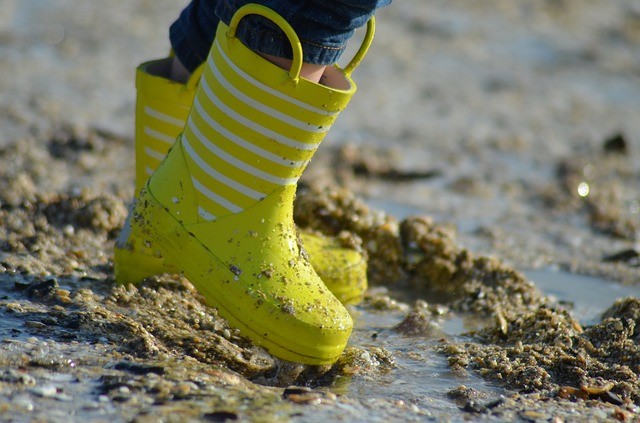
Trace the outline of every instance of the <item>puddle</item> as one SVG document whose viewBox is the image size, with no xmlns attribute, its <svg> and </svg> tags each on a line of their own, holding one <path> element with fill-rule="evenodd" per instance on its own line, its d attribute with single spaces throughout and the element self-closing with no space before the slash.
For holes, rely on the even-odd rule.
<svg viewBox="0 0 640 423">
<path fill-rule="evenodd" d="M 564 271 L 549 269 L 525 270 L 526 277 L 533 281 L 539 289 L 549 296 L 568 305 L 576 318 L 586 325 L 592 325 L 600 320 L 600 315 L 618 299 L 629 297 L 640 297 L 640 287 L 626 286 L 622 285 L 596 277 L 574 274 Z"/>
<path fill-rule="evenodd" d="M 480 322 L 476 319 L 457 316 L 440 322 L 441 331 L 428 338 L 406 337 L 392 330 L 407 314 L 402 312 L 378 312 L 359 309 L 355 318 L 357 326 L 350 344 L 366 348 L 383 347 L 390 351 L 396 359 L 397 367 L 387 375 L 370 378 L 359 376 L 353 378 L 342 387 L 337 383 L 333 389 L 344 389 L 345 394 L 363 400 L 370 398 L 388 398 L 416 404 L 438 415 L 450 417 L 461 414 L 457 405 L 445 394 L 461 384 L 485 393 L 493 398 L 505 392 L 502 388 L 491 384 L 472 373 L 462 376 L 451 371 L 445 358 L 433 351 L 439 339 L 444 338 L 453 342 L 465 343 L 464 333 L 479 329 Z M 576 274 L 552 268 L 523 271 L 525 275 L 546 295 L 563 304 L 585 326 L 599 323 L 601 314 L 618 299 L 633 296 L 640 297 L 640 287 L 626 286 L 601 278 Z M 389 199 L 367 199 L 367 204 L 376 209 L 381 209 L 400 220 L 412 215 L 425 214 L 419 207 L 399 204 Z"/>
<path fill-rule="evenodd" d="M 400 220 L 413 216 L 429 215 L 435 219 L 445 221 L 451 221 L 452 216 L 443 211 L 431 210 L 425 212 L 425 206 L 416 204 L 412 205 L 404 204 L 400 204 L 396 201 L 377 197 L 366 198 L 366 204 L 373 209 L 382 210 Z M 465 233 L 471 233 L 483 226 L 493 224 L 499 218 L 500 214 L 506 207 L 505 202 L 491 199 L 491 212 L 487 206 L 480 212 L 472 216 L 467 213 L 467 217 L 461 216 L 455 216 L 455 221 L 458 231 Z M 414 198 L 413 201 L 419 202 L 429 201 L 425 199 Z M 425 184 L 430 182 L 417 182 L 416 184 Z M 405 191 L 396 189 L 396 191 L 406 192 Z"/>
<path fill-rule="evenodd" d="M 502 388 L 491 384 L 471 373 L 464 376 L 451 372 L 446 359 L 433 351 L 439 339 L 445 338 L 453 342 L 466 342 L 463 333 L 479 329 L 477 319 L 455 316 L 440 322 L 441 331 L 428 338 L 406 337 L 392 330 L 406 316 L 405 312 L 376 312 L 358 309 L 356 330 L 352 336 L 351 344 L 366 348 L 383 347 L 393 353 L 398 367 L 385 376 L 378 376 L 374 379 L 359 376 L 344 382 L 346 386 L 340 386 L 340 380 L 333 389 L 361 400 L 369 398 L 389 398 L 415 404 L 432 412 L 436 415 L 452 415 L 460 412 L 458 406 L 445 395 L 461 384 L 496 397 L 505 392 Z M 601 278 L 574 274 L 549 268 L 525 271 L 527 278 L 535 282 L 541 291 L 570 308 L 575 316 L 585 325 L 598 323 L 601 314 L 618 299 L 630 296 L 640 296 L 640 288 L 620 285 Z"/>
<path fill-rule="evenodd" d="M 445 395 L 450 391 L 462 385 L 487 393 L 491 397 L 497 398 L 504 390 L 485 381 L 472 373 L 466 374 L 453 373 L 447 363 L 446 358 L 434 351 L 440 339 L 464 342 L 464 338 L 459 334 L 473 329 L 474 322 L 457 317 L 440 321 L 441 331 L 436 330 L 430 337 L 409 337 L 395 332 L 392 328 L 401 322 L 406 316 L 406 312 L 383 311 L 378 312 L 358 309 L 354 317 L 356 325 L 350 344 L 365 348 L 382 347 L 391 352 L 395 359 L 397 367 L 386 375 L 376 375 L 375 379 L 360 375 L 336 381 L 332 390 L 363 401 L 373 398 L 384 398 L 417 405 L 420 409 L 427 409 L 432 416 L 449 416 L 460 413 L 458 405 Z"/>
</svg>

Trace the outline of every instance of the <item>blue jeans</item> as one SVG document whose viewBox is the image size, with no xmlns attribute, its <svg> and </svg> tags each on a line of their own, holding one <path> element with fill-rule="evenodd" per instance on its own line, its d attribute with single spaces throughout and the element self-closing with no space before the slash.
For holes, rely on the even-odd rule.
<svg viewBox="0 0 640 423">
<path fill-rule="evenodd" d="M 170 27 L 170 40 L 175 54 L 188 70 L 192 72 L 206 59 L 213 41 L 216 29 L 220 20 L 228 24 L 236 9 L 248 3 L 259 3 L 272 9 L 284 17 L 291 25 L 298 35 L 302 44 L 304 62 L 323 65 L 335 63 L 343 52 L 347 42 L 356 29 L 366 24 L 377 8 L 388 5 L 392 0 L 193 0 Z M 252 50 L 280 57 L 292 58 L 292 52 L 286 37 L 276 25 L 261 16 L 248 16 L 240 22 L 236 35 Z"/>
</svg>

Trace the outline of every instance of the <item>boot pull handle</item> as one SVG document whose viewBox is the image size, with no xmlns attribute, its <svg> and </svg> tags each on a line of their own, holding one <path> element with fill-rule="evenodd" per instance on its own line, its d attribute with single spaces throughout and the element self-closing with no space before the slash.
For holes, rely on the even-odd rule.
<svg viewBox="0 0 640 423">
<path fill-rule="evenodd" d="M 372 16 L 367 23 L 366 32 L 361 45 L 359 49 L 351 60 L 344 69 L 344 73 L 350 77 L 352 72 L 359 66 L 361 62 L 364 58 L 368 51 L 373 41 L 376 26 L 375 25 L 376 21 L 374 16 Z"/>
<path fill-rule="evenodd" d="M 292 47 L 293 57 L 291 68 L 288 74 L 295 85 L 299 82 L 303 60 L 302 45 L 295 31 L 287 21 L 280 15 L 271 9 L 265 6 L 251 3 L 241 7 L 235 13 L 230 22 L 227 36 L 232 38 L 235 37 L 237 28 L 240 21 L 245 16 L 254 14 L 267 18 L 277 25 L 286 35 Z M 375 19 L 373 16 L 368 22 L 365 36 L 362 44 L 357 52 L 343 71 L 348 77 L 356 69 L 366 54 L 373 40 L 375 29 Z"/>
<path fill-rule="evenodd" d="M 270 20 L 278 26 L 286 35 L 291 45 L 293 53 L 293 59 L 289 75 L 293 82 L 296 84 L 298 83 L 303 62 L 302 55 L 302 45 L 297 35 L 289 23 L 280 15 L 268 7 L 251 3 L 239 8 L 233 16 L 229 24 L 227 36 L 231 38 L 235 37 L 237 28 L 239 23 L 242 18 L 248 15 L 259 15 Z"/>
</svg>

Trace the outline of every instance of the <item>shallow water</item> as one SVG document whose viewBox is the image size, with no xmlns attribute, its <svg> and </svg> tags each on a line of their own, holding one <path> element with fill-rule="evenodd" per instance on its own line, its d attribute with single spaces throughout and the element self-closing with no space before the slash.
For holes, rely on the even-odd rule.
<svg viewBox="0 0 640 423">
<path fill-rule="evenodd" d="M 461 385 L 476 389 L 498 397 L 502 389 L 487 382 L 473 374 L 454 374 L 448 365 L 446 358 L 433 351 L 441 339 L 456 341 L 464 341 L 461 333 L 473 329 L 472 322 L 465 322 L 462 318 L 456 317 L 439 322 L 439 328 L 430 337 L 410 337 L 398 333 L 392 329 L 402 321 L 406 314 L 402 312 L 371 312 L 361 310 L 355 316 L 356 328 L 351 340 L 351 344 L 362 347 L 383 347 L 391 352 L 396 360 L 397 367 L 386 376 L 377 376 L 372 379 L 360 376 L 345 382 L 347 386 L 344 393 L 362 400 L 370 398 L 387 398 L 418 406 L 429 411 L 434 416 L 455 414 L 459 412 L 458 405 L 446 396 L 447 392 Z M 336 388 L 342 389 L 338 380 Z"/>
<path fill-rule="evenodd" d="M 640 286 L 626 286 L 596 277 L 574 274 L 564 271 L 551 269 L 525 270 L 526 276 L 541 290 L 547 295 L 561 302 L 571 309 L 573 315 L 584 325 L 591 325 L 599 321 L 602 313 L 618 299 L 629 297 L 640 297 Z"/>
<path fill-rule="evenodd" d="M 350 342 L 354 345 L 371 347 L 382 346 L 392 352 L 396 358 L 398 367 L 389 374 L 387 378 L 370 379 L 358 377 L 351 380 L 345 393 L 360 399 L 376 397 L 391 398 L 419 404 L 435 414 L 459 413 L 459 407 L 444 394 L 462 384 L 497 397 L 504 390 L 472 374 L 462 375 L 452 372 L 444 358 L 432 351 L 439 339 L 444 338 L 454 342 L 465 342 L 464 333 L 479 329 L 477 319 L 468 319 L 458 316 L 440 322 L 441 331 L 428 338 L 406 337 L 392 330 L 406 315 L 401 312 L 369 312 L 360 310 L 356 318 L 357 328 Z M 600 315 L 618 299 L 630 296 L 640 296 L 640 287 L 629 287 L 595 277 L 574 274 L 564 271 L 549 268 L 525 271 L 526 276 L 546 295 L 550 296 L 572 310 L 573 314 L 585 325 L 593 324 L 599 321 Z"/>
<path fill-rule="evenodd" d="M 456 316 L 435 321 L 433 334 L 423 337 L 404 336 L 393 329 L 406 317 L 406 311 L 378 311 L 356 306 L 353 310 L 356 326 L 350 344 L 368 350 L 376 347 L 388 350 L 395 357 L 396 367 L 389 371 L 338 378 L 328 389 L 364 403 L 381 399 L 407 407 L 412 407 L 414 418 L 445 418 L 462 419 L 465 414 L 460 410 L 460 406 L 447 396 L 448 392 L 462 385 L 484 393 L 486 402 L 497 399 L 505 390 L 480 378 L 473 373 L 455 373 L 449 368 L 446 358 L 434 351 L 441 339 L 457 342 L 465 342 L 464 333 L 478 329 L 478 320 Z M 585 324 L 596 323 L 600 314 L 618 298 L 640 294 L 640 288 L 623 286 L 598 278 L 576 275 L 550 268 L 525 272 L 528 278 L 534 281 L 543 292 L 566 304 L 570 303 L 574 314 Z M 107 339 L 94 345 L 75 343 L 68 344 L 34 336 L 24 329 L 30 319 L 27 315 L 8 313 L 5 306 L 0 319 L 0 339 L 4 339 L 3 355 L 15 354 L 15 362 L 19 360 L 21 350 L 40 351 L 43 360 L 60 361 L 66 356 L 89 358 L 96 355 L 97 351 L 108 347 Z M 55 386 L 61 394 L 52 393 L 51 397 L 59 403 L 67 403 L 77 418 L 104 416 L 117 412 L 104 397 L 96 394 L 96 380 L 90 377 L 77 379 L 64 374 L 64 369 L 61 373 L 48 374 L 29 392 L 42 396 L 41 390 Z M 333 414 L 341 409 L 363 418 L 377 419 L 375 408 L 370 410 L 344 404 L 324 413 Z M 9 300 L 23 296 L 11 288 L 12 284 L 4 283 L 0 286 L 0 299 Z M 27 395 L 22 394 L 15 397 L 16 401 L 23 402 L 25 409 L 40 407 Z M 321 414 L 308 421 L 321 421 Z M 21 304 L 31 304 L 22 297 Z M 71 396 L 76 406 L 69 403 Z M 111 365 L 106 363 L 106 373 Z"/>
</svg>

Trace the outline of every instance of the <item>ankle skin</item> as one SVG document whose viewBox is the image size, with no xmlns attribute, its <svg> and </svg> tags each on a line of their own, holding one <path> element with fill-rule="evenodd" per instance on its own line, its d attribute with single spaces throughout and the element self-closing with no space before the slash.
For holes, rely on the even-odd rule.
<svg viewBox="0 0 640 423">
<path fill-rule="evenodd" d="M 168 77 L 173 81 L 183 83 L 187 83 L 191 75 L 187 69 L 175 55 L 172 59 L 170 71 Z M 312 82 L 317 83 L 321 81 L 326 69 L 327 65 L 319 65 L 307 63 L 304 63 L 301 70 L 300 76 Z M 289 70 L 292 64 L 292 60 L 276 56 L 260 53 L 259 54 L 270 62 L 285 70 Z"/>
</svg>

